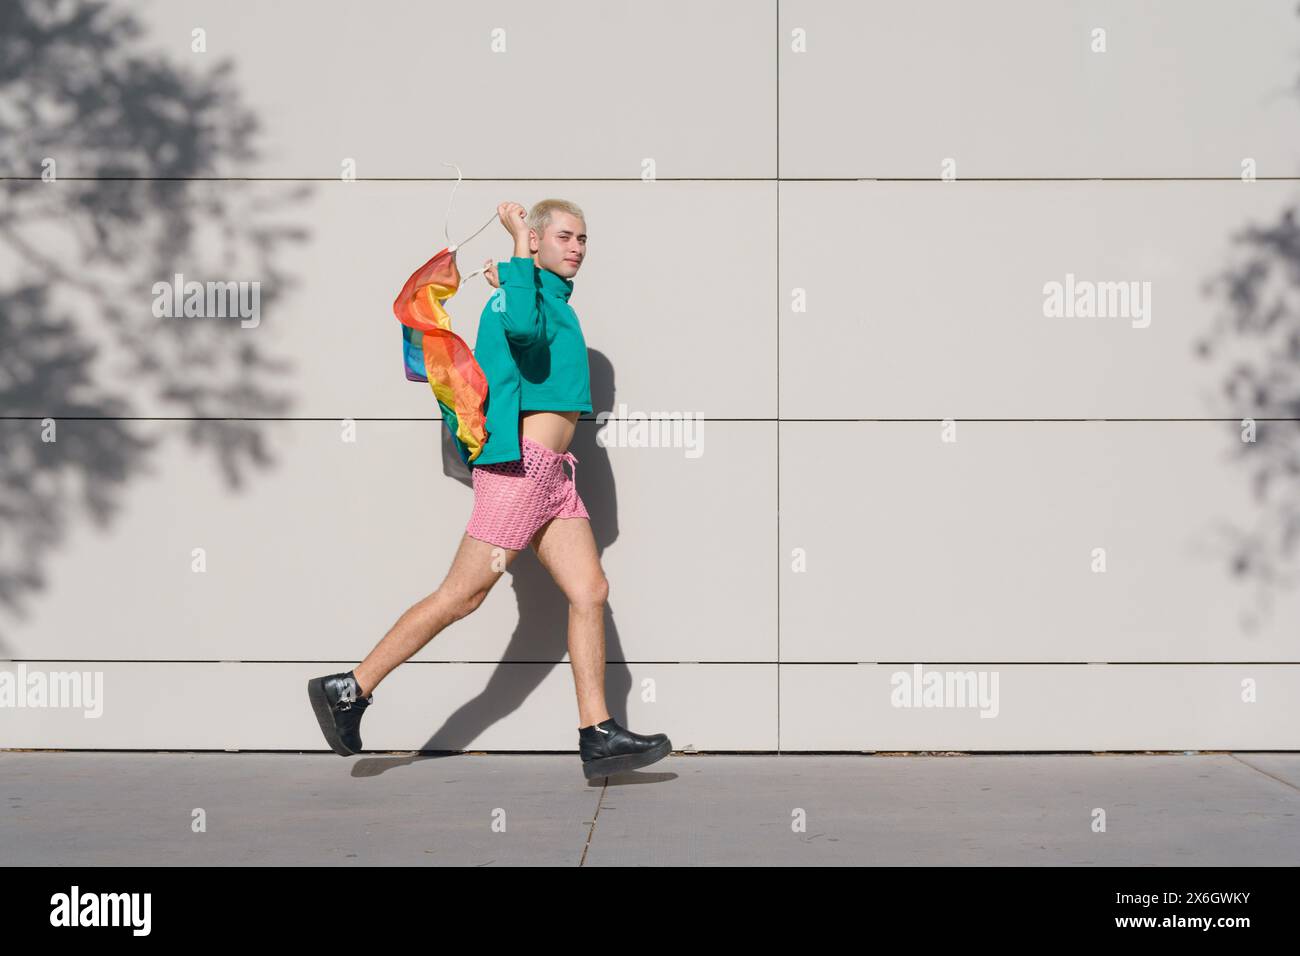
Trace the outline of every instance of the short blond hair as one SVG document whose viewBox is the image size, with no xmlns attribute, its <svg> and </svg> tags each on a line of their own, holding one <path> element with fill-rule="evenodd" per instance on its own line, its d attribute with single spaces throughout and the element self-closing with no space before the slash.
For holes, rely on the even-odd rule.
<svg viewBox="0 0 1300 956">
<path fill-rule="evenodd" d="M 559 211 L 567 213 L 582 220 L 585 225 L 585 216 L 581 209 L 575 204 L 566 200 L 558 199 L 544 199 L 533 205 L 527 219 L 528 226 L 536 232 L 539 238 L 543 236 L 546 228 L 551 224 L 553 213 Z"/>
</svg>

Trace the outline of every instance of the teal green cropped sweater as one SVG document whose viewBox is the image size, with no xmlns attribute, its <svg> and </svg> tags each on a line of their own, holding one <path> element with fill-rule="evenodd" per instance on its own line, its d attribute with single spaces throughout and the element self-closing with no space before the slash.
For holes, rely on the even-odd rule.
<svg viewBox="0 0 1300 956">
<path fill-rule="evenodd" d="M 587 351 L 577 314 L 568 303 L 574 282 L 535 264 L 531 258 L 515 257 L 497 265 L 500 286 L 488 300 L 480 317 L 474 353 L 489 382 L 484 423 L 489 436 L 479 456 L 470 466 L 521 459 L 519 418 L 522 411 L 539 410 L 592 412 Z"/>
</svg>

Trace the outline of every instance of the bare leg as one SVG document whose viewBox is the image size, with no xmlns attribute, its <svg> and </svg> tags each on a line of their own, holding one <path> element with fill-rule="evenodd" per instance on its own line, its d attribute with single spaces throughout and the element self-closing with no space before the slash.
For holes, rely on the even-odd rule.
<svg viewBox="0 0 1300 956">
<path fill-rule="evenodd" d="M 353 672 L 365 697 L 394 669 L 415 654 L 448 625 L 466 616 L 478 607 L 519 551 L 504 548 L 464 535 L 447 576 L 438 589 L 405 611 L 384 637 Z"/>
<path fill-rule="evenodd" d="M 604 610 L 608 594 L 608 582 L 601 566 L 589 520 L 585 518 L 554 518 L 541 528 L 531 541 L 541 563 L 550 573 L 569 602 L 568 643 L 579 713 L 579 728 L 601 722 L 610 716 L 606 706 L 604 684 L 605 666 Z"/>
</svg>

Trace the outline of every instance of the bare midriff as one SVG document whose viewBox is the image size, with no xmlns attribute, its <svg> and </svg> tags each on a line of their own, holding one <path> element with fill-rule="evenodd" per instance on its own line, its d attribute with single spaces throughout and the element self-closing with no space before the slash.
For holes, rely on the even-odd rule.
<svg viewBox="0 0 1300 956">
<path fill-rule="evenodd" d="M 573 438 L 577 421 L 581 413 L 577 411 L 525 411 L 521 413 L 521 434 L 558 453 L 566 452 Z"/>
</svg>

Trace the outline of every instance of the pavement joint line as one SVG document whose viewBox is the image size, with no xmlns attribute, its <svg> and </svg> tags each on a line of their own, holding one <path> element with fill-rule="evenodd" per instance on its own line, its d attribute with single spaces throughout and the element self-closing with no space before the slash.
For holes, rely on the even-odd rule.
<svg viewBox="0 0 1300 956">
<path fill-rule="evenodd" d="M 585 865 L 586 856 L 591 844 L 601 807 L 608 785 L 609 776 L 605 776 L 603 781 L 598 799 L 595 813 L 593 817 L 586 842 L 584 845 L 578 866 L 581 867 Z"/>
<path fill-rule="evenodd" d="M 1293 790 L 1300 792 L 1300 787 L 1267 771 L 1253 765 L 1244 760 L 1237 753 L 1229 753 L 1231 757 L 1246 766 L 1250 769 L 1274 780 Z"/>
</svg>

